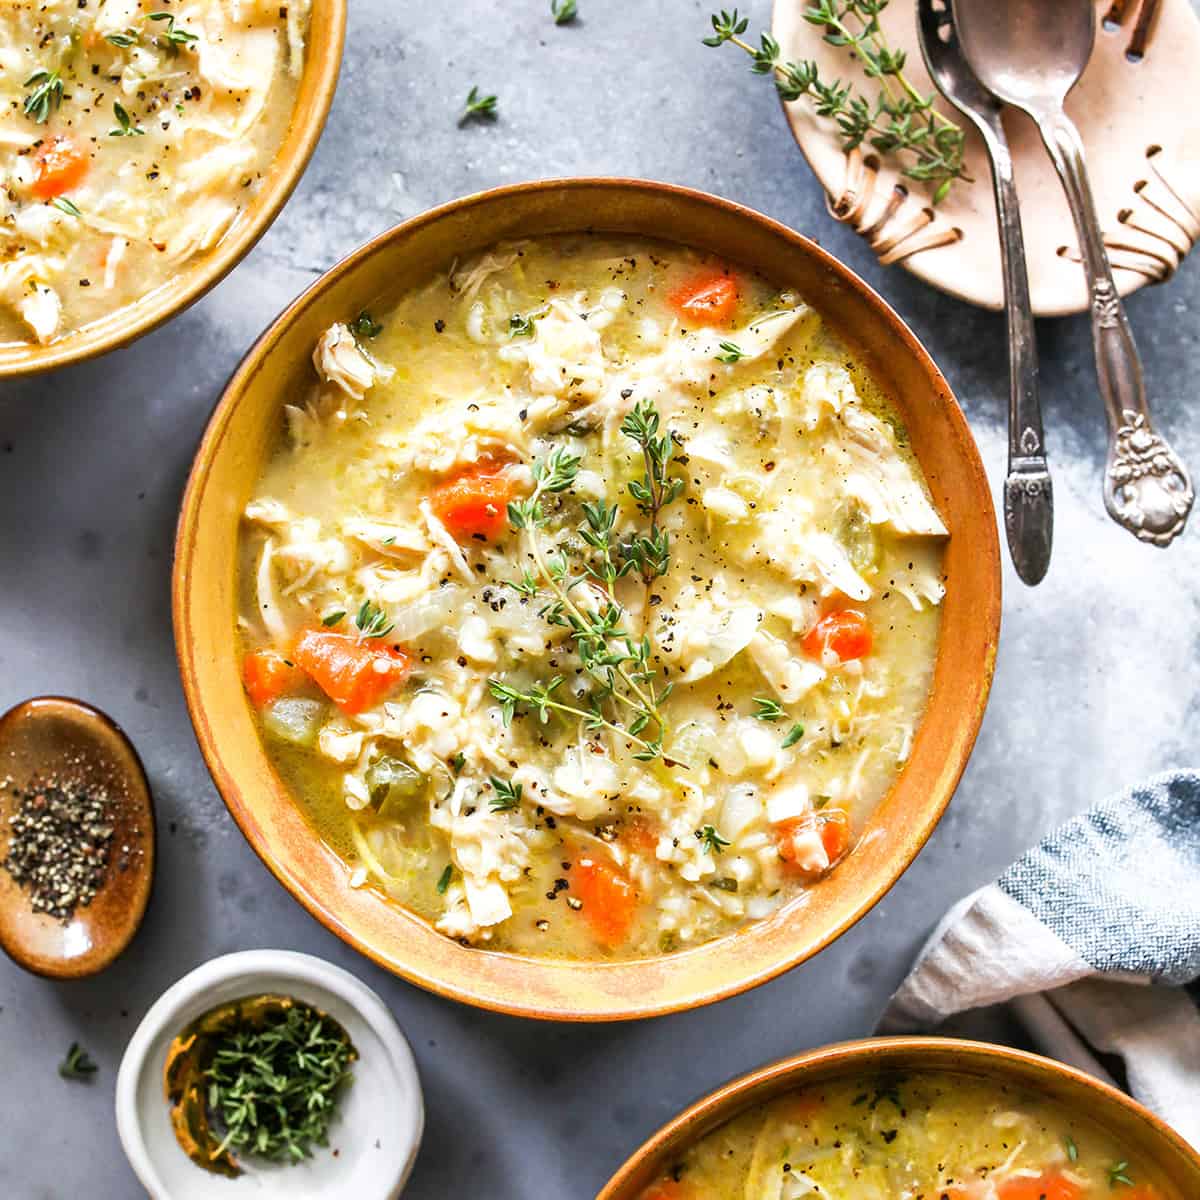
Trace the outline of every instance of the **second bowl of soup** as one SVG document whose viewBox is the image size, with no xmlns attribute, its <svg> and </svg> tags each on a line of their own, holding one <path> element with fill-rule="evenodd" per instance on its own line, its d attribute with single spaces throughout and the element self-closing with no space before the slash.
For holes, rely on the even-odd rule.
<svg viewBox="0 0 1200 1200">
<path fill-rule="evenodd" d="M 1124 1094 L 1058 1062 L 1006 1048 L 942 1038 L 896 1038 L 849 1043 L 809 1052 L 738 1079 L 692 1106 L 642 1146 L 601 1191 L 598 1200 L 976 1200 L 1185 1200 L 1200 1189 L 1200 1158 L 1176 1133 Z"/>
<path fill-rule="evenodd" d="M 739 989 L 809 954 L 870 904 L 920 845 L 946 801 L 976 730 L 991 673 L 997 606 L 995 527 L 973 444 L 936 371 L 883 303 L 808 242 L 732 205 L 658 185 L 595 183 L 533 185 L 472 199 L 401 227 L 343 263 L 283 317 L 235 377 L 202 447 L 181 520 L 176 599 L 181 664 L 202 743 L 226 799 L 260 852 L 311 907 L 391 967 L 468 1000 L 547 1015 L 612 1016 L 659 1010 Z"/>
</svg>

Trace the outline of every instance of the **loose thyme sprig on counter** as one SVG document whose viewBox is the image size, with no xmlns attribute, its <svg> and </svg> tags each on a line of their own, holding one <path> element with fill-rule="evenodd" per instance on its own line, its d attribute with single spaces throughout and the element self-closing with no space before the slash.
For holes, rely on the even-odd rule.
<svg viewBox="0 0 1200 1200">
<path fill-rule="evenodd" d="M 824 30 L 825 43 L 847 48 L 862 66 L 868 78 L 879 80 L 880 89 L 873 102 L 866 96 L 853 94 L 852 85 L 838 79 L 825 83 L 814 60 L 782 61 L 779 43 L 768 33 L 761 34 L 759 49 L 741 39 L 750 22 L 735 9 L 710 15 L 714 32 L 702 43 L 715 48 L 729 41 L 753 57 L 752 72 L 772 75 L 781 98 L 790 102 L 808 95 L 818 116 L 835 121 L 844 151 L 851 151 L 865 142 L 881 153 L 912 158 L 901 167 L 903 176 L 935 185 L 933 203 L 943 200 L 956 180 L 971 182 L 963 163 L 965 136 L 960 126 L 934 109 L 934 94 L 921 95 L 904 73 L 906 54 L 889 46 L 878 19 L 889 0 L 814 0 L 804 9 L 804 20 Z"/>
<path fill-rule="evenodd" d="M 659 687 L 649 635 L 635 636 L 627 627 L 627 612 L 614 593 L 617 580 L 636 571 L 647 584 L 669 570 L 670 536 L 659 524 L 660 511 L 681 494 L 685 480 L 669 475 L 675 444 L 670 432 L 660 435 L 660 418 L 652 403 L 643 400 L 625 417 L 620 430 L 640 448 L 645 468 L 641 479 L 629 482 L 628 489 L 642 515 L 649 518 L 649 529 L 620 544 L 614 540 L 618 507 L 603 500 L 581 503 L 584 520 L 578 535 L 593 552 L 578 575 L 572 577 L 565 554 L 547 556 L 538 533 L 548 523 L 542 500 L 572 487 L 582 460 L 559 446 L 532 467 L 535 486 L 529 498 L 508 504 L 509 524 L 523 534 L 535 568 L 508 584 L 527 599 L 546 593 L 548 602 L 539 612 L 549 624 L 567 628 L 582 666 L 595 684 L 586 709 L 557 697 L 563 676 L 522 689 L 498 679 L 488 680 L 491 693 L 500 703 L 506 724 L 519 711 L 531 711 L 544 723 L 552 711 L 579 719 L 588 730 L 606 729 L 640 747 L 634 757 L 646 761 L 660 757 L 668 726 L 662 711 L 673 685 Z M 570 593 L 582 584 L 599 593 L 596 606 L 580 606 Z M 641 736 L 652 727 L 653 737 Z"/>
</svg>

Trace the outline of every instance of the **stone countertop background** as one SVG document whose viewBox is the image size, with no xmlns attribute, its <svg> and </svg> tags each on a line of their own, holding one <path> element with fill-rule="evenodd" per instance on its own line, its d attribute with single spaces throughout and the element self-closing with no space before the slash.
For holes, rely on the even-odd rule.
<svg viewBox="0 0 1200 1200">
<path fill-rule="evenodd" d="M 308 172 L 276 225 L 226 282 L 170 325 L 106 359 L 0 389 L 0 708 L 42 692 L 79 696 L 109 711 L 129 733 L 144 758 L 157 802 L 159 867 L 153 902 L 136 942 L 103 977 L 68 985 L 39 980 L 0 960 L 0 1195 L 13 1199 L 138 1196 L 116 1135 L 111 1100 L 120 1053 L 141 1016 L 166 985 L 211 956 L 248 947 L 287 947 L 342 963 L 384 996 L 412 1041 L 424 1083 L 429 1121 L 409 1200 L 470 1196 L 488 1200 L 591 1197 L 630 1151 L 685 1104 L 735 1074 L 802 1048 L 867 1034 L 933 923 L 954 900 L 992 877 L 1046 830 L 1099 797 L 1153 770 L 1195 763 L 1200 532 L 1194 527 L 1167 553 L 1138 544 L 1104 516 L 1099 485 L 1106 440 L 1085 318 L 1039 323 L 1046 434 L 1056 480 L 1055 554 L 1047 581 L 1031 592 L 1005 567 L 1004 628 L 990 710 L 955 802 L 917 862 L 874 911 L 818 958 L 756 991 L 703 1010 L 637 1023 L 584 1027 L 549 1025 L 475 1011 L 420 991 L 374 967 L 309 918 L 272 879 L 230 820 L 198 754 L 181 695 L 172 647 L 169 582 L 175 516 L 192 454 L 225 379 L 261 329 L 325 268 L 369 236 L 429 206 L 496 184 L 554 175 L 629 174 L 691 185 L 744 202 L 814 237 L 875 285 L 911 324 L 950 379 L 971 421 L 995 489 L 1004 472 L 1006 355 L 1003 320 L 933 292 L 897 268 L 881 269 L 864 243 L 826 215 L 823 195 L 797 151 L 770 88 L 735 51 L 702 48 L 709 7 L 694 0 L 582 0 L 575 25 L 555 28 L 545 0 L 440 5 L 352 0 L 345 63 L 330 121 Z M 1140 291 L 1128 304 L 1157 415 L 1181 454 L 1200 471 L 1200 423 L 1188 413 L 1195 377 L 1200 270 L 1189 262 L 1167 286 Z M 458 106 L 472 83 L 501 96 L 498 121 L 457 128 Z M 55 1067 L 73 1039 L 89 1049 L 100 1069 L 88 1085 L 61 1081 Z M 766 0 L 743 6 L 756 30 L 770 21 Z"/>
</svg>

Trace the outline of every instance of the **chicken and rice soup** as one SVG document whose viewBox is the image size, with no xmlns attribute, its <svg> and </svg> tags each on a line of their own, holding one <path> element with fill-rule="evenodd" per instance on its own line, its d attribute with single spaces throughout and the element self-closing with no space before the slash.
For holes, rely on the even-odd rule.
<svg viewBox="0 0 1200 1200">
<path fill-rule="evenodd" d="M 461 941 L 532 955 L 628 959 L 697 944 L 772 913 L 835 867 L 907 758 L 929 691 L 937 644 L 944 528 L 893 409 L 818 312 L 796 295 L 686 248 L 631 239 L 578 234 L 503 245 L 446 271 L 392 303 L 333 325 L 315 346 L 312 390 L 288 398 L 279 440 L 244 515 L 240 572 L 244 680 L 273 762 L 321 835 L 345 857 L 353 885 L 380 889 Z"/>
<path fill-rule="evenodd" d="M 303 61 L 311 0 L 3 0 L 0 11 L 0 343 L 51 342 L 146 296 L 219 243 L 258 190 L 288 127 Z"/>
<path fill-rule="evenodd" d="M 757 1107 L 704 1136 L 643 1193 L 640 1200 L 1094 1200 L 1118 1196 L 1123 1200 L 1174 1200 L 1175 1192 L 1160 1189 L 1152 1164 L 1141 1162 L 1090 1119 L 1022 1089 L 950 1073 L 931 1072 L 811 1086 Z"/>
</svg>

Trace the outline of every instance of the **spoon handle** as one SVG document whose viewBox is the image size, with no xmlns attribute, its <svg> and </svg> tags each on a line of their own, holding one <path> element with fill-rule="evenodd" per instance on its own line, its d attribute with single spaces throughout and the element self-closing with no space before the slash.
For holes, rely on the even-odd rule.
<svg viewBox="0 0 1200 1200">
<path fill-rule="evenodd" d="M 1099 386 L 1108 416 L 1110 436 L 1104 487 L 1105 506 L 1113 519 L 1140 539 L 1165 547 L 1182 531 L 1193 503 L 1194 491 L 1185 465 L 1163 437 L 1154 431 L 1145 396 L 1142 368 L 1128 319 L 1115 287 L 1088 180 L 1082 144 L 1076 126 L 1060 110 L 1039 122 L 1043 139 L 1062 180 L 1076 226 L 1089 288 L 1093 343 Z"/>
<path fill-rule="evenodd" d="M 1017 575 L 1029 586 L 1035 585 L 1043 579 L 1049 566 L 1053 529 L 1053 493 L 1046 459 L 1038 387 L 1038 362 L 1023 237 L 1011 157 L 998 112 L 980 126 L 991 160 L 1000 239 L 1008 337 L 1010 388 L 1008 470 L 1004 487 L 1004 514 L 1008 544 Z"/>
</svg>

